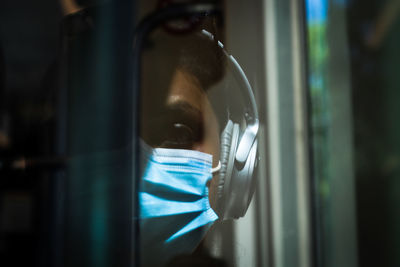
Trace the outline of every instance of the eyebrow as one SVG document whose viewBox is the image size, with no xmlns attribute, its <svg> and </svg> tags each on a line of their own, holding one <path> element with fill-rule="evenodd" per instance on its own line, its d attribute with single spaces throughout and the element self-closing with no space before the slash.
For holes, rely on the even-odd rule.
<svg viewBox="0 0 400 267">
<path fill-rule="evenodd" d="M 180 101 L 175 101 L 171 103 L 167 103 L 166 108 L 172 111 L 179 111 L 184 112 L 191 115 L 200 121 L 202 121 L 202 111 L 192 105 L 186 101 L 182 100 L 178 100 Z"/>
</svg>

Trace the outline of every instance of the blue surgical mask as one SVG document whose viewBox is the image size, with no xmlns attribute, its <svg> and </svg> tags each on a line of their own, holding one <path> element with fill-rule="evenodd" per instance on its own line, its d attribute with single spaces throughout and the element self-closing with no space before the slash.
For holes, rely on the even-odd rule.
<svg viewBox="0 0 400 267">
<path fill-rule="evenodd" d="M 141 261 L 143 266 L 162 266 L 175 256 L 186 253 L 190 253 L 196 248 L 208 229 L 218 217 L 210 207 L 207 183 L 212 177 L 212 172 L 217 171 L 212 168 L 212 155 L 196 151 L 180 149 L 150 148 L 147 144 L 141 143 L 142 153 L 142 177 L 139 194 L 140 212 L 140 219 Z"/>
</svg>

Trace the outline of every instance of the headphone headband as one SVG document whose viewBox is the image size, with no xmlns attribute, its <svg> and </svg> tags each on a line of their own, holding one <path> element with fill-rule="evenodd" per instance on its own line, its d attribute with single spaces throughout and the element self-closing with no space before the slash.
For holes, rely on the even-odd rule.
<svg viewBox="0 0 400 267">
<path fill-rule="evenodd" d="M 222 50 L 228 60 L 228 65 L 233 72 L 235 80 L 239 83 L 240 89 L 244 91 L 244 95 L 246 103 L 250 108 L 250 114 L 246 113 L 244 117 L 246 121 L 246 128 L 239 142 L 239 143 L 235 158 L 239 163 L 244 164 L 250 152 L 252 146 L 256 139 L 259 127 L 259 120 L 257 108 L 255 98 L 251 88 L 251 86 L 243 70 L 239 64 L 233 56 L 228 54 L 221 42 L 215 39 L 214 35 L 204 29 L 201 32 L 205 35 L 212 40 L 217 42 L 218 45 Z"/>
</svg>

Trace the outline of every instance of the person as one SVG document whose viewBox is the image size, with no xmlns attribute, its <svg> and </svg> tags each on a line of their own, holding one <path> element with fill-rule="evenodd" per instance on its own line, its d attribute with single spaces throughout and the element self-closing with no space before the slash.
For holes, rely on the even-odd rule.
<svg viewBox="0 0 400 267">
<path fill-rule="evenodd" d="M 147 155 L 142 156 L 144 162 L 140 193 L 141 222 L 140 227 L 141 250 L 142 265 L 147 266 L 160 266 L 183 255 L 188 255 L 194 251 L 212 224 L 217 220 L 218 216 L 215 212 L 218 177 L 220 145 L 220 121 L 225 114 L 217 114 L 209 95 L 210 90 L 218 90 L 215 86 L 224 76 L 224 56 L 217 44 L 198 30 L 190 33 L 176 36 L 161 28 L 149 36 L 142 58 L 141 107 L 141 127 L 142 149 Z M 203 207 L 199 208 L 197 203 L 202 203 Z M 154 257 L 155 251 L 158 256 Z"/>
</svg>

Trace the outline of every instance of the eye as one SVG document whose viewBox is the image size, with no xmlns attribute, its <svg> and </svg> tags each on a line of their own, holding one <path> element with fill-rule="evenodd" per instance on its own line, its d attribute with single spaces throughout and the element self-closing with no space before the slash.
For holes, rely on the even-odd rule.
<svg viewBox="0 0 400 267">
<path fill-rule="evenodd" d="M 172 124 L 168 126 L 165 130 L 166 131 L 164 135 L 163 142 L 161 143 L 161 147 L 171 148 L 175 148 L 188 149 L 192 148 L 194 144 L 197 140 L 198 133 L 197 133 L 189 126 L 185 124 L 181 123 L 172 123 Z"/>
</svg>

